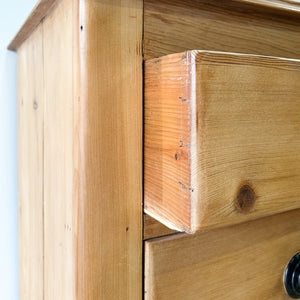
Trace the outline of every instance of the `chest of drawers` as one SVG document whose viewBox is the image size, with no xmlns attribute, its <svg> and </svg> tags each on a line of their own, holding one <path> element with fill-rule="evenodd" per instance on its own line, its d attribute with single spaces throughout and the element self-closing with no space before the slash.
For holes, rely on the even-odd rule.
<svg viewBox="0 0 300 300">
<path fill-rule="evenodd" d="M 221 1 L 199 0 L 40 0 L 8 48 L 18 52 L 18 163 L 20 290 L 20 299 L 284 299 L 288 299 L 283 280 L 286 266 L 294 254 L 300 251 L 299 114 L 300 5 L 296 1 L 232 0 Z M 199 58 L 200 73 L 183 70 L 174 81 L 164 77 L 168 69 L 163 62 L 172 58 L 192 68 L 191 54 Z M 194 124 L 204 124 L 208 125 L 200 136 L 190 134 Z M 193 99 L 187 88 L 194 79 L 196 86 L 202 86 Z M 189 150 L 190 145 L 197 143 L 207 146 L 204 160 L 199 149 Z M 190 103 L 207 104 L 205 114 L 193 109 Z M 196 185 L 191 184 L 194 166 L 200 163 Z M 195 192 L 207 196 L 199 198 L 190 196 Z M 172 85 L 179 94 L 167 90 Z M 175 148 L 170 144 L 176 139 Z"/>
</svg>

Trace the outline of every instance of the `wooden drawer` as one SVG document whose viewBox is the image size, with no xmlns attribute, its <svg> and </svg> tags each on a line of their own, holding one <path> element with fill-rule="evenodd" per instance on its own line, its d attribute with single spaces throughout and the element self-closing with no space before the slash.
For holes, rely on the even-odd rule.
<svg viewBox="0 0 300 300">
<path fill-rule="evenodd" d="M 290 299 L 285 290 L 283 279 L 286 266 L 291 258 L 300 250 L 300 210 L 297 210 L 233 226 L 201 232 L 193 235 L 179 234 L 151 240 L 145 242 L 145 299 L 165 300 L 212 299 L 251 300 L 256 299 L 265 300 Z"/>
<path fill-rule="evenodd" d="M 146 61 L 145 67 L 145 212 L 172 228 L 192 233 L 202 229 L 237 223 L 293 209 L 300 208 L 300 61 L 280 58 L 228 53 L 201 51 L 188 51 Z"/>
<path fill-rule="evenodd" d="M 225 229 L 215 228 L 189 237 L 164 226 L 158 220 L 177 230 L 193 232 L 206 228 L 236 223 L 299 207 L 298 123 L 299 81 L 298 62 L 260 57 L 192 52 L 146 62 L 146 73 L 143 79 L 143 61 L 193 48 L 300 59 L 300 7 L 297 3 L 277 0 L 79 0 L 39 0 L 35 8 L 8 48 L 18 51 L 18 110 L 19 220 L 20 300 L 70 299 L 139 300 L 143 298 L 144 252 L 146 248 L 146 298 L 163 299 L 276 299 L 286 297 L 282 288 L 283 266 L 298 249 L 298 216 L 293 210 L 285 217 L 270 216 L 270 221 L 250 221 Z M 146 83 L 145 208 L 156 220 L 147 215 L 142 223 L 143 194 L 144 78 Z"/>
</svg>

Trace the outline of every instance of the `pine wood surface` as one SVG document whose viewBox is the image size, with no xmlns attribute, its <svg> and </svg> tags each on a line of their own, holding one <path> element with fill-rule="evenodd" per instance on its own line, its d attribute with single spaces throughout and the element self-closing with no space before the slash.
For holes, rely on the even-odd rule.
<svg viewBox="0 0 300 300">
<path fill-rule="evenodd" d="M 21 47 L 18 57 L 17 84 L 17 119 L 18 173 L 18 226 L 19 248 L 19 291 L 20 299 L 43 299 L 43 279 L 44 273 L 43 260 L 44 242 L 43 238 L 44 234 L 43 213 L 44 208 L 43 199 L 43 132 L 44 128 L 43 121 L 44 115 L 43 111 L 44 107 L 43 67 L 43 50 L 42 29 L 40 26 Z"/>
<path fill-rule="evenodd" d="M 78 299 L 141 299 L 142 295 L 142 182 L 142 128 L 143 124 L 142 77 L 142 24 L 143 4 L 141 0 L 111 0 L 95 1 L 89 0 L 81 10 L 79 19 L 80 37 L 80 75 L 79 128 L 79 159 L 80 167 L 78 171 L 79 180 L 78 235 Z"/>
<path fill-rule="evenodd" d="M 299 208 L 300 152 L 299 90 L 300 70 L 300 61 L 249 55 L 202 51 L 188 51 L 147 61 L 145 65 L 145 203 L 145 212 L 171 228 L 187 232 L 195 232 L 202 229 L 233 224 L 293 209 Z"/>
<path fill-rule="evenodd" d="M 157 58 L 164 55 L 197 49 L 274 56 L 293 58 L 300 58 L 300 17 L 299 13 L 300 5 L 293 5 L 283 1 L 235 1 L 227 0 L 221 1 L 199 0 L 145 0 L 144 9 L 144 53 L 145 59 Z M 282 8 L 277 10 L 271 9 L 280 3 Z M 291 5 L 294 9 L 285 10 L 283 8 Z M 269 8 L 264 7 L 265 3 Z"/>
<path fill-rule="evenodd" d="M 146 33 L 146 52 L 148 52 L 148 47 L 147 43 L 153 43 L 155 39 L 152 42 L 152 36 L 147 33 L 151 34 L 152 28 L 148 32 L 148 25 L 160 28 L 162 24 L 156 24 L 155 18 L 159 19 L 167 24 L 172 25 L 173 21 L 175 23 L 176 14 L 180 15 L 184 10 L 186 14 L 186 18 L 196 17 L 201 19 L 201 13 L 208 9 L 208 11 L 212 10 L 216 13 L 213 27 L 218 26 L 217 30 L 212 29 L 217 35 L 219 30 L 224 30 L 224 22 L 220 28 L 216 21 L 220 18 L 220 7 L 226 8 L 221 14 L 227 14 L 231 16 L 227 21 L 232 20 L 237 14 L 232 12 L 241 10 L 245 13 L 252 16 L 245 19 L 251 29 L 248 33 L 248 38 L 250 42 L 255 36 L 256 27 L 266 27 L 264 35 L 260 38 L 261 42 L 269 44 L 264 40 L 264 36 L 272 43 L 276 43 L 276 38 L 279 40 L 288 34 L 283 27 L 289 27 L 286 20 L 274 21 L 274 14 L 298 18 L 300 10 L 300 6 L 298 0 L 241 0 L 231 1 L 227 0 L 214 3 L 208 0 L 195 1 L 169 0 L 162 1 L 152 0 L 145 0 L 145 7 Z M 15 51 L 30 35 L 38 25 L 52 10 L 58 0 L 40 0 L 35 7 L 9 45 L 8 49 Z M 268 34 L 268 26 L 270 30 L 273 25 L 280 31 L 280 36 L 271 34 Z M 200 44 L 180 50 L 173 50 L 171 53 L 183 51 L 187 49 L 201 49 Z M 177 30 L 188 25 L 178 19 Z M 164 31 L 171 30 L 166 27 L 161 32 L 156 30 L 152 33 L 158 33 L 159 37 Z M 277 42 L 277 47 L 290 47 Z M 200 22 L 196 22 L 189 29 L 193 29 Z M 243 41 L 236 39 L 236 44 L 243 44 Z M 170 52 L 163 52 L 156 56 L 170 54 Z M 254 17 L 253 12 L 263 12 Z M 236 27 L 235 22 L 230 22 L 230 26 Z M 228 40 L 229 34 L 228 31 L 224 38 Z M 226 51 L 237 51 L 237 49 L 231 48 Z M 239 30 L 239 24 L 235 31 L 235 35 Z M 221 49 L 215 49 L 210 47 L 208 50 L 223 50 Z M 269 53 L 256 53 L 259 54 L 272 55 Z M 165 36 L 161 41 L 166 37 L 172 39 L 172 36 Z M 209 19 L 203 22 L 210 24 Z M 241 22 L 243 17 L 236 19 Z M 202 25 L 194 31 L 196 32 L 201 28 Z M 151 58 L 146 53 L 146 59 Z M 259 36 L 256 31 L 256 38 L 259 38 Z M 254 36 L 249 38 L 249 33 Z M 292 43 L 293 39 L 287 39 Z M 274 53 L 279 50 L 273 49 Z M 181 37 L 189 39 L 184 35 Z M 265 15 L 264 12 L 271 12 Z M 265 26 L 262 19 L 265 19 Z M 260 19 L 256 25 L 255 24 L 258 19 Z M 208 30 L 206 26 L 203 30 Z M 216 41 L 211 40 L 212 44 Z M 271 13 L 273 17 L 269 17 Z M 221 33 L 219 37 L 223 37 Z M 175 42 L 172 46 L 176 46 Z M 257 46 L 262 47 L 258 43 Z M 153 48 L 151 44 L 149 48 Z M 243 25 L 240 30 L 242 31 Z M 176 33 L 173 38 L 176 37 Z M 248 51 L 247 53 L 252 53 Z M 205 12 L 204 17 L 205 20 Z"/>
<path fill-rule="evenodd" d="M 268 8 L 272 8 L 282 10 L 286 10 L 295 12 L 299 12 L 300 10 L 300 2 L 297 0 L 271 0 L 273 1 L 267 0 L 236 0 L 238 1 L 247 3 L 255 5 L 263 6 Z"/>
<path fill-rule="evenodd" d="M 40 0 L 33 9 L 32 11 L 22 26 L 8 46 L 8 49 L 11 50 L 16 51 L 25 41 L 32 33 L 35 29 L 42 21 L 53 8 L 59 1 L 60 0 Z"/>
<path fill-rule="evenodd" d="M 289 212 L 233 226 L 206 231 L 192 235 L 180 234 L 150 240 L 145 242 L 145 300 L 167 300 L 172 299 L 176 300 L 213 299 L 251 300 L 255 299 L 270 300 L 287 300 L 292 298 L 287 296 L 283 283 L 283 275 L 287 264 L 294 254 L 300 251 L 300 209 Z"/>
<path fill-rule="evenodd" d="M 176 231 L 171 229 L 164 225 L 160 222 L 146 214 L 144 214 L 144 235 L 143 239 L 146 240 L 153 238 L 164 236 L 176 233 L 179 233 Z"/>
<path fill-rule="evenodd" d="M 19 173 L 21 188 L 20 204 L 22 232 L 20 238 L 21 265 L 24 269 L 20 273 L 20 287 L 26 291 L 20 295 L 23 299 L 140 299 L 142 295 L 142 241 L 143 237 L 142 216 L 142 2 L 133 0 L 97 1 L 88 0 L 80 2 L 69 0 L 62 0 L 55 6 L 37 28 L 38 33 L 29 37 L 18 49 L 19 61 L 18 72 L 19 94 L 25 96 L 28 107 L 25 112 L 19 108 L 19 141 L 19 168 L 28 166 L 27 157 L 35 159 L 33 166 Z M 41 98 L 41 103 L 35 103 L 35 94 Z M 33 250 L 28 246 L 32 243 L 37 248 Z"/>
<path fill-rule="evenodd" d="M 81 299 L 97 297 L 108 297 L 112 299 L 140 299 L 142 287 L 142 201 L 141 197 L 142 165 L 142 51 L 143 9 L 141 0 L 104 0 L 98 1 L 40 0 L 9 46 L 9 50 L 18 50 L 18 153 L 19 225 L 20 257 L 20 296 L 25 299 L 50 299 L 54 296 Z M 253 2 L 250 6 L 228 0 L 217 4 L 206 1 L 163 1 L 145 0 L 145 59 L 193 48 L 204 48 L 291 57 L 299 57 L 299 5 L 282 1 L 240 0 L 244 3 Z M 145 217 L 145 237 L 149 238 L 174 232 L 151 218 Z"/>
<path fill-rule="evenodd" d="M 73 15 L 73 9 L 74 1 L 70 0 L 61 1 L 50 15 L 43 21 L 43 47 L 44 69 L 44 143 L 44 299 L 75 299 L 76 257 L 76 239 L 78 235 L 76 224 L 77 213 L 76 202 L 73 198 L 74 181 L 73 148 L 74 141 L 73 136 L 73 104 L 74 100 L 73 87 L 73 48 L 72 40 L 73 36 Z"/>
</svg>

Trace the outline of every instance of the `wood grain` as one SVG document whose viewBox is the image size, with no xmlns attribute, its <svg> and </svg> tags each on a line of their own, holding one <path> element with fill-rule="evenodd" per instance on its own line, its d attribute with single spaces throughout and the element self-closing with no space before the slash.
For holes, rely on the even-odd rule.
<svg viewBox="0 0 300 300">
<path fill-rule="evenodd" d="M 146 214 L 144 214 L 144 240 L 149 240 L 147 239 L 155 238 L 168 235 L 171 234 L 177 233 L 177 231 L 171 229 L 165 226 L 160 222 L 158 221 Z"/>
<path fill-rule="evenodd" d="M 182 53 L 168 56 L 161 59 L 146 61 L 145 66 L 145 89 L 144 148 L 144 211 L 168 227 L 182 231 L 191 231 L 191 193 L 188 187 L 192 187 L 191 178 L 191 164 L 190 145 L 192 141 L 191 130 L 191 107 L 190 100 L 191 96 L 190 81 L 190 67 Z"/>
<path fill-rule="evenodd" d="M 283 284 L 283 276 L 285 268 L 291 257 L 300 250 L 300 209 L 289 212 L 234 226 L 207 231 L 193 235 L 178 234 L 168 237 L 155 239 L 145 242 L 145 299 L 150 300 L 176 299 L 180 300 L 209 299 L 226 299 L 239 300 L 268 299 L 277 300 L 290 299 L 286 294 Z"/>
<path fill-rule="evenodd" d="M 283 10 L 298 12 L 300 12 L 300 2 L 297 0 L 252 0 L 235 0 L 237 1 L 244 2 L 269 8 L 278 9 L 282 11 Z"/>
<path fill-rule="evenodd" d="M 77 233 L 77 229 L 72 219 L 77 217 L 76 203 L 73 197 L 73 180 L 74 176 L 73 159 L 73 78 L 73 46 L 72 42 L 73 36 L 73 0 L 65 0 L 59 3 L 43 23 L 44 57 L 44 93 L 45 97 L 44 120 L 44 225 L 44 238 L 45 242 L 44 255 L 44 299 L 75 299 L 75 265 L 76 261 L 74 243 Z"/>
<path fill-rule="evenodd" d="M 16 35 L 10 43 L 8 47 L 9 50 L 13 50 L 16 51 L 32 33 L 34 30 L 39 24 L 47 14 L 48 14 L 58 1 L 59 0 L 40 0 L 33 9 L 31 13 L 26 20 Z"/>
<path fill-rule="evenodd" d="M 43 221 L 43 113 L 44 99 L 43 94 L 43 50 L 42 29 L 40 26 L 20 48 L 20 52 L 18 56 L 18 68 L 17 72 L 18 80 L 17 112 L 18 120 L 18 221 L 19 247 L 19 291 L 20 299 L 31 299 L 36 300 L 43 299 L 43 242 L 43 232 L 44 230 Z"/>
<path fill-rule="evenodd" d="M 79 299 L 141 299 L 142 295 L 142 150 L 143 111 L 142 102 L 142 39 L 143 5 L 142 0 L 86 0 L 84 6 L 80 10 L 80 74 L 81 86 L 79 106 L 79 142 L 80 148 L 79 157 L 80 165 L 79 169 L 78 250 L 78 270 L 77 291 Z"/>
<path fill-rule="evenodd" d="M 21 44 L 26 40 L 38 25 L 51 11 L 51 10 L 58 1 L 59 0 L 40 0 L 32 11 L 30 15 L 26 20 L 18 32 L 9 45 L 7 49 L 16 51 Z M 242 4 L 251 4 L 250 9 L 250 13 L 253 7 L 265 7 L 271 10 L 271 14 L 275 9 L 275 13 L 284 15 L 291 14 L 299 14 L 300 10 L 300 6 L 298 0 L 238 0 L 230 1 L 226 0 L 218 3 L 225 2 L 224 6 L 230 9 L 239 7 Z M 168 0 L 169 4 L 176 7 L 180 1 L 181 4 L 188 3 L 188 1 Z M 193 6 L 197 9 L 199 5 L 199 1 L 197 2 L 193 2 Z M 160 6 L 159 1 L 155 0 L 157 1 L 157 5 L 155 5 L 159 12 Z M 146 2 L 146 17 L 148 13 L 148 0 Z M 172 52 L 177 52 L 182 51 L 187 49 L 174 51 Z M 168 53 L 164 53 L 159 55 L 170 54 Z M 216 5 L 215 4 L 210 1 L 210 4 Z M 270 22 L 272 18 L 271 19 L 270 16 L 268 18 Z M 191 48 L 201 48 L 197 46 Z M 209 49 L 212 50 L 221 50 L 219 49 Z M 181 25 L 184 25 L 184 22 L 181 22 Z M 283 33 L 281 33 L 280 38 L 281 38 Z M 232 51 L 237 51 L 235 50 L 229 50 Z M 159 15 L 156 16 L 159 18 Z M 197 23 L 193 24 L 196 25 Z M 253 16 L 252 19 L 253 22 Z"/>
<path fill-rule="evenodd" d="M 27 170 L 19 171 L 19 176 L 27 176 L 21 187 L 20 211 L 23 206 L 25 215 L 20 217 L 24 227 L 20 238 L 23 272 L 20 276 L 27 277 L 22 283 L 23 299 L 142 299 L 142 241 L 143 237 L 142 222 L 142 32 L 142 0 L 95 1 L 91 0 L 79 1 L 65 0 L 59 2 L 39 25 L 37 39 L 32 34 L 18 49 L 20 65 L 18 74 L 20 95 L 28 96 L 28 105 L 36 107 L 34 92 L 36 88 L 46 102 L 41 107 L 41 115 L 20 111 L 19 133 L 21 144 L 19 150 L 20 166 L 29 167 L 24 158 L 32 158 L 30 163 L 34 165 Z M 28 210 L 23 202 L 32 197 Z M 31 244 L 38 247 L 32 251 Z"/>
<path fill-rule="evenodd" d="M 300 137 L 299 104 L 300 96 L 298 85 L 300 78 L 300 61 L 258 56 L 204 51 L 189 51 L 147 61 L 145 66 L 145 212 L 167 225 L 182 231 L 195 232 L 202 229 L 233 224 L 293 209 L 300 207 L 300 184 Z"/>
<path fill-rule="evenodd" d="M 267 9 L 260 5 L 264 2 L 273 7 L 278 1 L 255 1 L 257 5 L 247 5 L 246 1 L 231 1 L 187 0 L 183 1 L 179 0 L 145 0 L 144 35 L 144 49 L 145 59 L 153 58 L 194 49 L 222 51 L 295 58 L 300 58 L 300 22 L 299 5 L 293 5 L 297 12 L 290 10 L 285 15 L 283 10 L 277 10 Z M 282 7 L 290 4 L 282 2 Z"/>
</svg>

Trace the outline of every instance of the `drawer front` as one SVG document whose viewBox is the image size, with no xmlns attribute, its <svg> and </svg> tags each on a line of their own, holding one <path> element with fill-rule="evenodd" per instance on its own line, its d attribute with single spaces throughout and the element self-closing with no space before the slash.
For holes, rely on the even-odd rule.
<svg viewBox="0 0 300 300">
<path fill-rule="evenodd" d="M 145 212 L 167 225 L 186 232 L 196 232 L 203 229 L 238 223 L 286 211 L 300 207 L 300 61 L 260 56 L 204 51 L 188 51 L 147 61 L 145 67 Z"/>
<path fill-rule="evenodd" d="M 211 299 L 251 300 L 256 299 L 265 300 L 290 299 L 285 290 L 283 276 L 287 265 L 290 260 L 300 249 L 300 210 L 296 210 L 225 228 L 220 228 L 198 233 L 194 235 L 179 234 L 167 237 L 150 240 L 145 242 L 145 299 L 149 300 L 176 299 L 180 300 Z"/>
<path fill-rule="evenodd" d="M 144 0 L 144 52 L 145 60 L 173 53 L 181 52 L 190 49 L 206 49 L 220 51 L 257 54 L 280 57 L 300 58 L 300 32 L 299 19 L 300 6 L 298 0 L 288 0 L 284 1 L 276 0 L 246 0 L 236 1 L 228 0 L 224 1 L 192 0 L 176 1 L 172 0 Z M 269 9 L 264 9 L 263 6 L 269 6 Z"/>
</svg>

